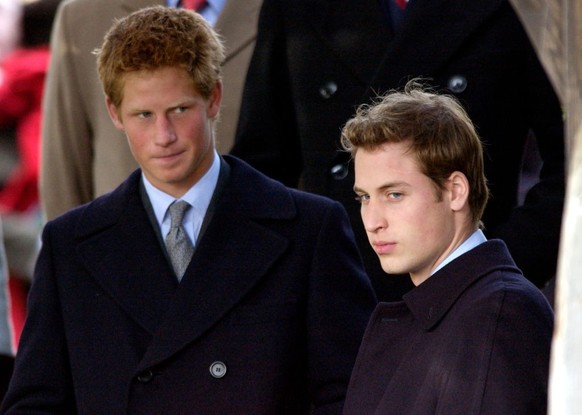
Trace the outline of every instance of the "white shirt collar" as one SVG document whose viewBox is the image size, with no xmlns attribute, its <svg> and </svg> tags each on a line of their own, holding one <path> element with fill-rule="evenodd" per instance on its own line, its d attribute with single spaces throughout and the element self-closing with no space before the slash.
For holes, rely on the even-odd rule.
<svg viewBox="0 0 582 415">
<path fill-rule="evenodd" d="M 482 243 L 487 241 L 486 237 L 480 229 L 478 229 L 449 255 L 435 268 L 431 274 L 432 275 L 449 263 L 460 256 L 469 251 L 473 249 Z"/>
<path fill-rule="evenodd" d="M 189 189 L 180 199 L 188 202 L 200 216 L 204 218 L 217 184 L 220 168 L 220 158 L 215 150 L 214 152 L 214 159 L 212 165 L 202 178 Z M 158 189 L 150 183 L 142 172 L 144 186 L 150 200 L 157 222 L 161 226 L 164 220 L 169 205 L 174 202 L 176 198 Z"/>
</svg>

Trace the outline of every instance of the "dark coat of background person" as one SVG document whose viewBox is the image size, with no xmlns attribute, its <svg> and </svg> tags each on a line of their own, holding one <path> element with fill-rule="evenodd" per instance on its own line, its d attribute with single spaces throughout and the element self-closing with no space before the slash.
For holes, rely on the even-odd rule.
<svg viewBox="0 0 582 415">
<path fill-rule="evenodd" d="M 454 94 L 463 104 L 476 125 L 485 147 L 485 169 L 492 195 L 484 216 L 487 237 L 500 237 L 506 242 L 513 257 L 528 279 L 540 286 L 553 277 L 556 267 L 564 193 L 564 147 L 562 114 L 558 100 L 513 9 L 506 0 L 412 0 L 407 9 L 407 15 L 396 35 L 376 0 L 265 0 L 261 11 L 257 42 L 246 81 L 236 143 L 232 152 L 275 179 L 341 201 L 348 210 L 367 268 L 380 300 L 396 300 L 412 286 L 406 277 L 386 276 L 367 240 L 352 189 L 354 178 L 348 154 L 342 152 L 339 140 L 341 128 L 360 103 L 371 103 L 377 95 L 402 86 L 412 77 L 423 77 L 438 91 Z M 518 194 L 522 161 L 528 135 L 534 132 L 543 164 L 539 180 L 527 194 L 523 206 L 518 207 Z"/>
<path fill-rule="evenodd" d="M 43 233 L 43 244 L 30 296 L 31 307 L 23 333 L 13 379 L 2 408 L 1 414 L 37 413 L 90 414 L 294 414 L 340 414 L 347 385 L 364 330 L 376 302 L 370 283 L 364 272 L 345 210 L 340 204 L 315 195 L 286 188 L 260 174 L 241 161 L 225 156 L 216 193 L 219 198 L 212 201 L 193 257 L 179 285 L 164 254 L 164 248 L 140 196 L 140 170 L 133 173 L 117 190 L 48 222 Z M 222 376 L 213 377 L 209 368 L 218 361 L 227 367 Z"/>
</svg>

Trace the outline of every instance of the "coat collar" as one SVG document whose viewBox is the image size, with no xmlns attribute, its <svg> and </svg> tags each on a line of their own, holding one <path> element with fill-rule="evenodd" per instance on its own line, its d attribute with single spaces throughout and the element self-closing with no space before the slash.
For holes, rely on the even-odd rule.
<svg viewBox="0 0 582 415">
<path fill-rule="evenodd" d="M 260 219 L 289 220 L 296 216 L 297 211 L 289 190 L 260 174 L 239 160 L 225 156 L 231 171 L 229 180 L 215 206 L 213 216 L 197 245 L 197 250 L 180 284 L 175 279 L 141 200 L 139 190 L 141 173 L 138 169 L 115 191 L 96 200 L 84 208 L 76 230 L 78 251 L 87 270 L 115 300 L 126 313 L 154 337 L 140 365 L 144 369 L 172 355 L 203 334 L 225 315 L 265 276 L 272 265 L 286 251 L 289 241 L 260 223 Z M 249 260 L 247 254 L 249 249 L 262 252 L 261 261 Z M 265 193 L 272 199 L 272 203 L 263 203 Z"/>
<path fill-rule="evenodd" d="M 489 240 L 454 260 L 417 287 L 402 297 L 404 301 L 416 319 L 427 331 L 436 325 L 465 291 L 478 280 L 495 271 L 503 270 L 521 274 L 510 255 L 504 242 L 500 240 Z"/>
</svg>

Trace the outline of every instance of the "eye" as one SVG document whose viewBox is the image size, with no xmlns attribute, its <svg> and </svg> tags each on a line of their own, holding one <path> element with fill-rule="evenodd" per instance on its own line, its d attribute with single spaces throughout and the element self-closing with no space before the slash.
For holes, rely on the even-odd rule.
<svg viewBox="0 0 582 415">
<path fill-rule="evenodd" d="M 146 119 L 151 117 L 152 113 L 148 111 L 144 111 L 137 113 L 137 115 L 139 118 Z"/>
<path fill-rule="evenodd" d="M 185 106 L 180 106 L 175 108 L 174 112 L 180 114 L 186 112 L 186 110 L 189 108 Z"/>
<path fill-rule="evenodd" d="M 356 201 L 361 204 L 366 203 L 370 198 L 369 194 L 362 194 L 360 195 L 356 195 L 355 198 Z"/>
<path fill-rule="evenodd" d="M 397 192 L 388 192 L 387 195 L 388 199 L 394 200 L 398 200 L 402 198 L 404 195 L 403 193 Z"/>
</svg>

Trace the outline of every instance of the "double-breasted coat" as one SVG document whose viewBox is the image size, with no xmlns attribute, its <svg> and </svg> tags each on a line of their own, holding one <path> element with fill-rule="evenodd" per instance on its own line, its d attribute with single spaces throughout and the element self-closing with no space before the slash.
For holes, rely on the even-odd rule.
<svg viewBox="0 0 582 415">
<path fill-rule="evenodd" d="M 344 209 L 337 202 L 287 189 L 234 158 L 222 162 L 218 193 L 213 199 L 192 260 L 179 285 L 165 256 L 163 246 L 142 200 L 139 169 L 114 192 L 63 215 L 45 225 L 42 248 L 29 298 L 29 313 L 21 339 L 13 378 L 1 414 L 72 414 L 220 414 L 255 415 L 308 414 L 340 414 L 345 393 L 364 328 L 375 305 L 375 296 L 363 268 Z"/>
<path fill-rule="evenodd" d="M 354 177 L 348 154 L 340 150 L 340 130 L 358 105 L 371 102 L 377 95 L 402 86 L 412 77 L 422 77 L 439 92 L 454 94 L 466 108 L 484 143 L 486 173 L 492 196 L 483 217 L 488 237 L 503 238 L 525 276 L 540 286 L 555 274 L 564 192 L 564 147 L 562 114 L 559 102 L 514 11 L 506 0 L 411 0 L 399 30 L 395 32 L 377 0 L 265 0 L 260 14 L 257 42 L 247 76 L 236 143 L 232 152 L 267 174 L 285 183 L 341 201 L 348 210 L 369 273 L 381 299 L 399 299 L 407 279 L 386 278 L 366 237 L 353 191 Z M 543 164 L 539 181 L 528 193 L 523 206 L 518 206 L 521 167 L 528 135 L 534 132 Z"/>
</svg>

